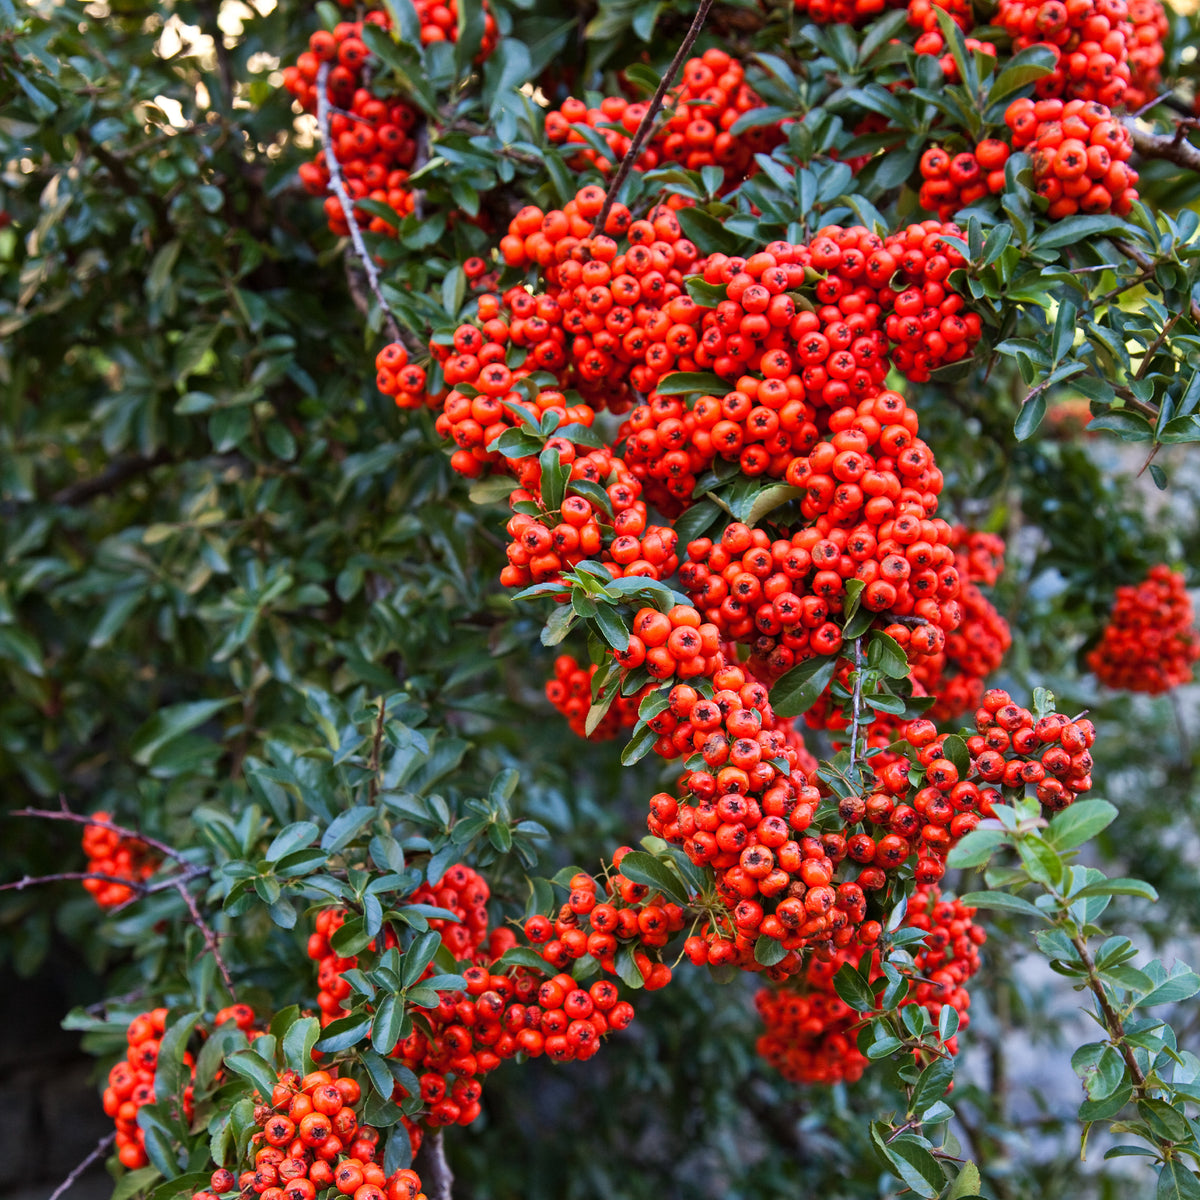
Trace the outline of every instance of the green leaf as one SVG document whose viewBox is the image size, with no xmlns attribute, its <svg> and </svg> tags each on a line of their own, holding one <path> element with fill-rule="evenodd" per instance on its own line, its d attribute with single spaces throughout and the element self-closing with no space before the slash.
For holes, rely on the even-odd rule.
<svg viewBox="0 0 1200 1200">
<path fill-rule="evenodd" d="M 184 1072 L 183 1057 L 189 1041 L 195 1032 L 200 1015 L 197 1011 L 188 1011 L 178 1018 L 166 1029 L 160 1043 L 154 1080 L 154 1092 L 156 1101 L 160 1103 L 172 1097 L 182 1097 L 184 1089 L 191 1078 L 191 1071 Z"/>
<path fill-rule="evenodd" d="M 1150 884 L 1138 879 L 1126 878 L 1103 880 L 1089 884 L 1072 894 L 1071 900 L 1075 900 L 1095 896 L 1128 895 L 1137 896 L 1152 901 L 1158 901 L 1158 893 Z"/>
<path fill-rule="evenodd" d="M 967 1161 L 961 1168 L 957 1176 L 948 1189 L 943 1194 L 941 1200 L 970 1200 L 980 1192 L 982 1185 L 982 1181 L 978 1167 L 973 1162 Z"/>
<path fill-rule="evenodd" d="M 882 631 L 873 631 L 868 643 L 868 665 L 893 679 L 903 679 L 908 677 L 910 670 L 906 653 L 897 641 Z"/>
<path fill-rule="evenodd" d="M 405 1017 L 405 1004 L 398 995 L 390 993 L 383 996 L 377 1007 L 371 1029 L 371 1044 L 377 1052 L 386 1055 L 391 1055 L 400 1039 L 400 1033 Z"/>
<path fill-rule="evenodd" d="M 1009 840 L 1010 835 L 1003 829 L 977 828 L 964 836 L 950 852 L 947 858 L 947 866 L 957 869 L 982 866 L 988 862 L 998 848 Z"/>
<path fill-rule="evenodd" d="M 334 1053 L 354 1047 L 365 1038 L 372 1025 L 372 1015 L 364 1009 L 334 1020 L 322 1031 L 321 1037 L 314 1047 L 324 1053 Z M 388 1051 L 393 1047 L 389 1046 Z"/>
<path fill-rule="evenodd" d="M 1155 1200 L 1200 1200 L 1200 1185 L 1195 1172 L 1190 1170 L 1180 1159 L 1174 1158 L 1165 1162 L 1159 1174 L 1155 1196 Z"/>
<path fill-rule="evenodd" d="M 254 1051 L 249 1049 L 236 1052 L 225 1059 L 226 1065 L 236 1073 L 249 1080 L 262 1097 L 264 1102 L 269 1102 L 278 1077 L 270 1064 Z"/>
<path fill-rule="evenodd" d="M 1059 851 L 1071 849 L 1083 844 L 1106 828 L 1118 816 L 1118 810 L 1109 802 L 1099 799 L 1077 801 L 1054 816 L 1045 834 L 1046 840 Z"/>
<path fill-rule="evenodd" d="M 673 372 L 661 379 L 655 389 L 661 395 L 714 394 L 719 397 L 725 395 L 730 389 L 730 385 L 715 374 L 703 372 Z"/>
<path fill-rule="evenodd" d="M 1200 976 L 1182 964 L 1177 964 L 1175 972 L 1166 980 L 1141 997 L 1137 1002 L 1137 1007 L 1147 1007 L 1164 1003 L 1176 1003 L 1189 999 L 1200 991 Z"/>
<path fill-rule="evenodd" d="M 1075 215 L 1055 222 L 1036 238 L 1034 244 L 1039 249 L 1061 248 L 1065 246 L 1086 244 L 1105 234 L 1127 232 L 1128 226 L 1124 219 L 1111 215 Z"/>
<path fill-rule="evenodd" d="M 432 961 L 441 943 L 441 937 L 437 931 L 432 930 L 417 936 L 402 957 L 401 976 L 402 985 L 407 988 L 415 984 Z"/>
<path fill-rule="evenodd" d="M 762 935 L 755 940 L 755 961 L 764 966 L 774 966 L 785 958 L 788 952 L 781 942 L 776 939 Z"/>
<path fill-rule="evenodd" d="M 928 1200 L 935 1200 L 945 1183 L 945 1175 L 932 1153 L 926 1140 L 902 1134 L 885 1145 L 884 1150 L 894 1169 L 912 1191 Z"/>
<path fill-rule="evenodd" d="M 918 1117 L 944 1098 L 947 1090 L 954 1077 L 953 1061 L 948 1058 L 935 1058 L 920 1074 L 909 1102 L 908 1115 Z"/>
<path fill-rule="evenodd" d="M 993 909 L 1031 916 L 1044 920 L 1048 919 L 1046 915 L 1027 900 L 1005 892 L 971 892 L 959 898 L 964 905 L 981 909 Z"/>
<path fill-rule="evenodd" d="M 168 743 L 210 720 L 219 712 L 233 702 L 235 697 L 222 700 L 207 700 L 177 704 L 160 710 L 140 727 L 130 741 L 130 755 L 137 764 L 147 766 Z M 0 638 L 4 631 L 0 628 Z"/>
<path fill-rule="evenodd" d="M 639 722 L 631 739 L 622 751 L 620 758 L 622 765 L 629 766 L 639 761 L 649 753 L 657 740 L 658 736 L 648 725 Z"/>
<path fill-rule="evenodd" d="M 871 1012 L 877 1009 L 877 1001 L 874 993 L 866 981 L 852 965 L 846 962 L 836 973 L 833 980 L 835 990 L 842 1001 L 857 1012 Z"/>
<path fill-rule="evenodd" d="M 670 899 L 682 905 L 686 905 L 688 901 L 686 890 L 676 873 L 662 861 L 651 854 L 641 851 L 631 851 L 622 858 L 620 870 L 627 878 L 661 892 Z"/>
<path fill-rule="evenodd" d="M 290 824 L 280 831 L 267 849 L 265 856 L 267 862 L 274 863 L 295 850 L 310 846 L 320 833 L 319 827 L 311 821 L 301 821 Z"/>
<path fill-rule="evenodd" d="M 1025 441 L 1032 437 L 1040 425 L 1045 415 L 1046 409 L 1045 397 L 1043 392 L 1039 392 L 1030 398 L 1021 406 L 1014 424 L 1014 434 L 1018 442 Z"/>
<path fill-rule="evenodd" d="M 801 715 L 813 705 L 832 680 L 838 659 L 836 655 L 814 657 L 803 662 L 785 673 L 771 689 L 771 703 L 776 713 L 783 717 L 796 717 Z"/>
<path fill-rule="evenodd" d="M 304 1075 L 312 1070 L 312 1062 L 311 1053 L 321 1035 L 320 1021 L 315 1017 L 301 1017 L 289 1027 L 282 1040 L 282 1050 L 285 1066 Z"/>
</svg>

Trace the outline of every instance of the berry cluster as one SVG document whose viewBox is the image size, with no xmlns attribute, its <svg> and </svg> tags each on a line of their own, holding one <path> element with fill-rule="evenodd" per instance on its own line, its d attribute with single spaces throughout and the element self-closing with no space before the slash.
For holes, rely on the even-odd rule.
<svg viewBox="0 0 1200 1200">
<path fill-rule="evenodd" d="M 439 401 L 426 395 L 426 372 L 424 368 L 409 362 L 408 350 L 400 343 L 394 341 L 382 348 L 375 358 L 376 376 L 376 385 L 379 391 L 394 398 L 397 407 L 408 409 L 420 408 L 425 406 L 436 407 Z"/>
<path fill-rule="evenodd" d="M 554 677 L 545 685 L 545 695 L 550 702 L 567 720 L 570 728 L 578 737 L 588 737 L 595 741 L 610 740 L 625 730 L 633 728 L 637 721 L 638 698 L 617 695 L 608 710 L 590 735 L 586 734 L 586 720 L 592 700 L 592 680 L 598 668 L 594 663 L 585 669 L 571 655 L 562 655 L 556 658 L 554 665 Z"/>
<path fill-rule="evenodd" d="M 1182 575 L 1159 563 L 1139 585 L 1118 587 L 1112 612 L 1098 644 L 1088 653 L 1088 666 L 1106 687 L 1158 694 L 1192 680 L 1192 665 L 1200 656 L 1200 637 L 1193 627 L 1194 611 Z"/>
<path fill-rule="evenodd" d="M 319 152 L 313 162 L 301 165 L 299 174 L 306 191 L 315 196 L 326 196 L 325 209 L 331 231 L 344 237 L 349 229 L 338 198 L 329 194 L 330 176 L 327 155 L 332 154 L 340 166 L 352 200 L 368 199 L 389 205 L 397 215 L 394 222 L 355 207 L 354 214 L 359 226 L 394 237 L 399 220 L 413 211 L 414 198 L 405 185 L 417 148 L 412 134 L 419 119 L 417 111 L 401 97 L 377 98 L 363 81 L 370 54 L 362 38 L 363 22 L 341 22 L 332 31 L 318 30 L 310 36 L 309 49 L 282 73 L 284 85 L 308 113 L 317 110 L 317 83 L 322 64 L 331 64 L 327 85 L 328 99 L 338 110 L 330 116 L 330 133 L 334 143 Z M 387 30 L 391 21 L 384 12 L 369 12 L 364 20 Z"/>
<path fill-rule="evenodd" d="M 525 921 L 524 934 L 548 963 L 561 970 L 588 954 L 595 958 L 604 972 L 617 974 L 616 954 L 627 946 L 648 991 L 664 987 L 671 979 L 671 967 L 647 954 L 645 949 L 658 950 L 665 946 L 671 936 L 684 928 L 684 911 L 679 905 L 666 901 L 660 894 L 620 873 L 620 864 L 631 848 L 622 846 L 613 855 L 612 868 L 605 881 L 606 899 L 599 899 L 596 880 L 586 874 L 572 876 L 568 901 L 561 906 L 553 920 L 538 914 Z"/>
<path fill-rule="evenodd" d="M 417 1074 L 424 1108 L 420 1121 L 427 1126 L 468 1125 L 479 1116 L 483 1077 L 517 1053 L 549 1056 L 560 1061 L 592 1057 L 606 1032 L 625 1028 L 633 1018 L 633 1006 L 621 1000 L 615 984 L 600 980 L 585 991 L 568 975 L 541 982 L 525 967 L 496 970 L 495 965 L 518 940 L 511 928 L 489 929 L 487 883 L 477 872 L 461 863 L 450 867 L 437 886 L 423 885 L 409 900 L 448 909 L 458 917 L 429 919 L 456 960 L 465 963 L 466 993 L 440 992 L 438 1004 L 424 1012 L 424 1024 L 398 1043 L 390 1055 Z M 526 934 L 550 969 L 558 970 L 587 953 L 594 954 L 604 969 L 614 974 L 618 939 L 636 937 L 652 947 L 666 942 L 650 940 L 639 922 L 642 907 L 634 905 L 632 932 L 623 914 L 601 940 L 603 913 L 593 918 L 590 937 L 580 926 L 597 907 L 595 880 L 580 874 L 571 881 L 571 894 L 554 921 L 539 916 L 526 921 Z M 324 1025 L 339 1015 L 351 989 L 343 974 L 358 965 L 357 957 L 339 958 L 329 942 L 346 918 L 345 909 L 326 909 L 319 914 L 307 953 L 320 963 L 318 1000 Z M 646 965 L 647 986 L 663 986 L 670 978 L 669 969 L 638 951 Z M 422 1125 L 405 1117 L 403 1121 L 416 1152 L 422 1139 Z M 670 905 L 669 931 L 682 928 L 682 910 Z M 614 873 L 609 887 L 637 891 L 638 886 Z M 387 949 L 398 944 L 390 929 L 385 929 L 382 945 Z M 407 1095 L 397 1084 L 396 1098 Z M 435 973 L 432 964 L 422 978 Z"/>
<path fill-rule="evenodd" d="M 397 1170 L 389 1178 L 376 1160 L 380 1133 L 361 1121 L 355 1107 L 361 1099 L 361 1087 L 350 1077 L 337 1077 L 331 1072 L 317 1069 L 302 1078 L 294 1071 L 281 1075 L 268 1103 L 261 1103 L 254 1112 L 259 1131 L 252 1135 L 246 1152 L 253 1157 L 238 1173 L 222 1166 L 212 1173 L 209 1190 L 194 1193 L 191 1200 L 213 1200 L 225 1196 L 243 1198 L 256 1196 L 266 1200 L 314 1200 L 318 1194 L 362 1200 L 425 1200 L 419 1176 L 410 1169 Z"/>
<path fill-rule="evenodd" d="M 1001 0 L 993 21 L 1012 36 L 1014 53 L 1033 45 L 1049 45 L 1058 55 L 1055 71 L 1034 84 L 1039 96 L 1097 101 L 1112 108 L 1124 102 L 1131 79 L 1129 45 L 1134 38 L 1127 0 Z"/>
<path fill-rule="evenodd" d="M 949 13 L 958 27 L 965 32 L 971 28 L 973 15 L 970 0 L 910 0 L 907 12 L 908 24 L 921 31 L 914 44 L 915 53 L 938 56 L 944 77 L 948 83 L 961 83 L 954 58 L 947 50 L 936 13 L 939 8 Z M 989 42 L 968 35 L 963 41 L 968 52 L 980 52 L 996 58 L 996 47 Z"/>
<path fill-rule="evenodd" d="M 920 207 L 938 214 L 942 220 L 948 220 L 957 212 L 990 194 L 1002 194 L 1006 187 L 1004 166 L 1011 154 L 1008 144 L 999 139 L 984 139 L 971 151 L 964 151 L 952 156 L 941 147 L 934 147 L 924 153 L 920 161 L 920 169 L 923 181 L 919 196 Z"/>
<path fill-rule="evenodd" d="M 1006 110 L 1005 120 L 1012 132 L 1014 150 L 1028 149 L 1032 156 L 1035 189 L 1049 203 L 1048 216 L 1054 220 L 1079 212 L 1095 214 L 1111 211 L 1124 217 L 1137 199 L 1137 172 L 1127 164 L 1133 152 L 1131 133 L 1102 102 L 1052 99 L 1036 101 L 1026 98 L 1014 101 Z"/>
<path fill-rule="evenodd" d="M 989 689 L 975 715 L 976 734 L 966 739 L 974 773 L 987 784 L 1016 788 L 1032 785 L 1041 804 L 1054 811 L 1063 809 L 1092 786 L 1090 749 L 1096 736 L 1093 724 L 1085 718 L 1074 720 L 1055 712 L 1036 721 L 1029 711 L 1015 704 L 1005 690 Z M 917 744 L 913 739 L 913 723 L 909 725 L 910 742 Z M 929 731 L 936 734 L 930 722 Z"/>
<path fill-rule="evenodd" d="M 101 908 L 115 907 L 133 898 L 135 890 L 115 880 L 127 880 L 134 884 L 143 883 L 153 875 L 161 863 L 161 857 L 141 840 L 121 833 L 112 827 L 110 813 L 96 811 L 83 832 L 82 847 L 88 861 L 85 869 L 87 873 L 109 878 L 88 878 L 81 882 Z"/>
<path fill-rule="evenodd" d="M 793 0 L 794 10 L 816 24 L 861 24 L 882 13 L 889 7 L 903 6 L 894 0 Z"/>
<path fill-rule="evenodd" d="M 736 135 L 729 131 L 740 118 L 765 104 L 744 81 L 745 71 L 741 62 L 716 47 L 684 64 L 681 82 L 670 91 L 665 102 L 666 120 L 657 122 L 656 131 L 646 140 L 634 167 L 643 171 L 674 162 L 694 172 L 709 164 L 723 167 L 728 185 L 734 185 L 755 171 L 754 154 L 768 153 L 785 137 L 781 124 L 757 126 Z M 548 140 L 574 150 L 568 163 L 577 171 L 592 166 L 606 173 L 625 156 L 649 105 L 643 102 L 630 103 L 621 96 L 605 97 L 594 109 L 571 96 L 544 118 Z M 584 125 L 596 131 L 606 142 L 611 158 L 595 150 L 574 126 Z"/>
<path fill-rule="evenodd" d="M 137 1112 L 143 1105 L 155 1103 L 154 1082 L 160 1046 L 166 1027 L 168 1008 L 158 1008 L 134 1017 L 126 1029 L 127 1055 L 110 1069 L 102 1100 L 104 1113 L 115 1121 L 115 1149 L 121 1165 L 128 1169 L 135 1169 L 149 1165 L 143 1131 L 137 1122 Z M 232 1021 L 252 1040 L 261 1035 L 261 1030 L 254 1029 L 255 1017 L 252 1009 L 241 1003 L 219 1010 L 214 1019 L 215 1028 Z M 184 1118 L 190 1122 L 193 1112 L 193 1087 L 188 1083 L 181 1098 Z M 183 1063 L 194 1074 L 194 1060 L 190 1052 L 184 1052 Z"/>
<path fill-rule="evenodd" d="M 859 1079 L 869 1062 L 857 1047 L 856 1032 L 865 1019 L 842 1001 L 833 987 L 833 978 L 845 963 L 857 968 L 864 953 L 872 954 L 870 983 L 883 979 L 877 952 L 856 946 L 835 951 L 829 959 L 813 959 L 801 981 L 792 981 L 778 988 L 761 988 L 754 1002 L 766 1029 L 756 1042 L 758 1053 L 787 1079 L 795 1083 L 826 1084 Z M 971 920 L 976 911 L 957 900 L 942 900 L 937 887 L 921 886 L 911 898 L 904 925 L 929 931 L 921 948 L 914 956 L 914 974 L 922 978 L 900 1005 L 919 1004 L 926 1008 L 935 1022 L 943 1006 L 949 1004 L 959 1012 L 959 1031 L 969 1027 L 969 997 L 964 984 L 979 968 L 979 947 L 986 939 L 985 931 Z M 951 1053 L 957 1053 L 957 1034 L 945 1044 Z"/>
<path fill-rule="evenodd" d="M 934 721 L 950 719 L 981 705 L 984 679 L 999 667 L 1013 639 L 1008 624 L 982 592 L 979 585 L 994 586 L 1003 567 L 1004 541 L 997 536 L 956 526 L 951 532 L 960 584 L 958 598 L 962 619 L 958 627 L 947 633 L 944 652 L 913 661 L 913 680 L 926 694 L 938 697 L 929 714 Z M 893 630 L 892 634 L 903 646 L 909 631 Z"/>
</svg>

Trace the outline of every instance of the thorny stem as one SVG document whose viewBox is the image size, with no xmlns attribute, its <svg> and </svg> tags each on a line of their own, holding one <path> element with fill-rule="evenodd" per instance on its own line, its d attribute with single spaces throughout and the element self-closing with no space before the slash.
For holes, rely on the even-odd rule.
<svg viewBox="0 0 1200 1200">
<path fill-rule="evenodd" d="M 78 1179 L 92 1164 L 102 1158 L 114 1141 L 116 1136 L 114 1132 L 101 1138 L 95 1147 L 67 1176 L 47 1200 L 58 1200 Z"/>
<path fill-rule="evenodd" d="M 644 144 L 664 103 L 665 98 L 700 31 L 714 0 L 702 0 L 690 27 L 668 68 L 664 73 L 628 149 L 607 191 L 604 201 L 593 228 L 593 237 L 603 232 L 608 216 L 620 190 L 641 153 Z"/>
<path fill-rule="evenodd" d="M 369 286 L 380 308 L 389 335 L 393 341 L 403 342 L 411 351 L 421 352 L 420 344 L 402 329 L 382 293 L 378 269 L 366 246 L 355 216 L 353 202 L 348 194 L 330 131 L 330 107 L 327 84 L 330 65 L 322 62 L 316 82 L 317 100 L 317 118 L 332 188 L 337 198 L 347 225 L 354 252 L 362 264 Z"/>
</svg>

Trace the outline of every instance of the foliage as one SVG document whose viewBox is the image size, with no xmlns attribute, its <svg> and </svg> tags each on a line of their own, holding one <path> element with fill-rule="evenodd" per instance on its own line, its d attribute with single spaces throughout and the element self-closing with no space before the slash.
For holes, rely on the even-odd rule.
<svg viewBox="0 0 1200 1200">
<path fill-rule="evenodd" d="M 353 1065 L 396 1166 L 408 1141 L 390 1090 L 403 1069 L 377 1053 L 421 1024 L 433 998 L 416 968 L 434 964 L 443 991 L 459 987 L 460 966 L 428 931 L 444 914 L 405 901 L 460 859 L 487 871 L 497 925 L 564 901 L 570 877 L 640 839 L 646 796 L 663 780 L 648 724 L 667 701 L 652 698 L 627 750 L 566 740 L 539 687 L 560 642 L 609 664 L 640 604 L 669 607 L 664 585 L 630 584 L 579 567 L 541 634 L 550 586 L 514 600 L 499 587 L 508 489 L 452 472 L 429 411 L 401 411 L 373 383 L 389 317 L 295 178 L 316 134 L 279 83 L 279 69 L 347 14 L 332 4 L 193 2 L 16 5 L 0 0 L 4 228 L 0 234 L 0 773 L 8 809 L 103 811 L 179 852 L 133 906 L 100 913 L 72 879 L 0 892 L 1 953 L 17 972 L 34 972 L 54 937 L 74 945 L 114 1001 L 66 1018 L 108 1068 L 134 1012 L 169 1005 L 180 1056 L 195 1019 L 227 1004 L 221 965 L 260 1014 L 277 1014 L 266 1043 L 216 1035 L 190 1127 L 164 1100 L 146 1107 L 152 1167 L 121 1177 L 115 1197 L 190 1195 L 213 1148 L 250 1135 L 250 1090 L 308 1062 L 314 983 L 304 948 L 315 911 L 336 902 L 352 910 L 338 952 L 365 953 L 350 1009 L 321 1045 Z M 1200 240 L 1195 163 L 1166 152 L 1180 114 L 1162 102 L 1139 128 L 1143 200 L 1129 213 L 1047 219 L 1026 156 L 1010 158 L 1003 193 L 962 213 L 962 289 L 984 325 L 978 349 L 909 392 L 945 477 L 944 511 L 1009 538 L 1010 570 L 995 591 L 1015 638 L 998 683 L 1037 706 L 1050 686 L 1067 714 L 1087 710 L 1098 730 L 1093 771 L 1102 794 L 1044 820 L 1039 805 L 1014 797 L 954 851 L 955 890 L 994 918 L 967 1062 L 948 1098 L 956 1010 L 904 1005 L 914 961 L 896 916 L 885 939 L 886 990 L 841 975 L 845 1003 L 872 1016 L 857 1038 L 875 1067 L 859 1083 L 796 1089 L 754 1056 L 747 980 L 717 987 L 706 971 L 680 968 L 670 989 L 637 996 L 638 1021 L 590 1063 L 509 1065 L 489 1081 L 481 1121 L 450 1136 L 448 1153 L 466 1195 L 748 1195 L 807 1187 L 847 1195 L 1036 1196 L 1049 1174 L 1071 1196 L 1150 1187 L 1145 1165 L 1078 1163 L 1071 1086 L 1051 1089 L 1035 1157 L 995 1082 L 1014 1043 L 1051 1038 L 1021 964 L 1046 962 L 1091 1004 L 1101 1035 L 1071 1049 L 1085 1138 L 1154 1166 L 1160 1196 L 1197 1196 L 1196 1051 L 1187 1002 L 1200 982 L 1190 968 L 1136 956 L 1193 954 L 1196 760 L 1186 699 L 1114 696 L 1084 673 L 1117 585 L 1140 580 L 1151 563 L 1200 561 L 1194 442 L 1200 441 Z M 585 11 L 519 2 L 492 5 L 500 42 L 480 65 L 481 9 L 463 0 L 458 40 L 416 45 L 406 0 L 396 0 L 396 35 L 373 31 L 374 87 L 405 93 L 427 122 L 419 212 L 367 240 L 382 269 L 381 296 L 412 343 L 445 341 L 478 303 L 460 263 L 490 251 L 521 204 L 561 207 L 581 185 L 571 161 L 546 138 L 540 99 L 612 91 L 616 69 L 639 98 L 649 97 L 692 19 L 693 5 L 607 1 Z M 1036 50 L 1011 60 L 970 52 L 953 23 L 943 31 L 961 83 L 909 46 L 897 11 L 864 26 L 810 24 L 788 7 L 716 6 L 696 48 L 722 45 L 746 58 L 763 113 L 787 134 L 732 193 L 714 169 L 633 172 L 621 195 L 633 207 L 662 191 L 695 201 L 681 221 L 699 250 L 731 253 L 857 221 L 883 232 L 920 218 L 914 184 L 926 148 L 1001 132 L 1006 104 L 1049 70 Z M 915 716 L 905 663 L 847 610 L 858 673 L 831 685 L 836 704 Z M 689 533 L 786 512 L 794 494 L 719 466 L 701 479 Z M 12 817 L 5 869 L 14 880 L 78 869 L 78 824 Z M 648 838 L 627 875 L 694 900 L 687 858 Z M 1193 88 L 1196 18 L 1173 13 L 1163 73 L 1177 100 Z M 834 660 L 816 660 L 776 691 L 777 709 L 803 714 L 834 677 Z M 861 790 L 863 762 L 818 733 L 824 780 L 838 797 Z M 504 451 L 539 455 L 558 427 L 544 420 L 515 428 Z M 1060 425 L 1064 401 L 1089 404 L 1086 435 Z M 385 924 L 402 934 L 398 949 L 369 956 Z M 181 1056 L 159 1070 L 165 1095 L 182 1080 Z M 713 381 L 677 378 L 661 390 L 708 391 Z M 854 133 L 868 113 L 886 116 L 888 129 Z"/>
</svg>

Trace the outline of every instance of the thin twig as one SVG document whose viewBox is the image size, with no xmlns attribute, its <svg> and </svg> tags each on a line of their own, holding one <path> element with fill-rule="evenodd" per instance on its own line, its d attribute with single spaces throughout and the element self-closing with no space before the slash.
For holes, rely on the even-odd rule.
<svg viewBox="0 0 1200 1200">
<path fill-rule="evenodd" d="M 1124 1059 L 1139 1095 L 1145 1093 L 1146 1079 L 1128 1042 L 1121 1017 L 1112 1007 L 1085 940 L 1081 934 L 1074 934 L 1072 940 L 1087 973 L 1089 987 L 1097 1001 L 1111 1042 Z"/>
<path fill-rule="evenodd" d="M 54 505 L 77 506 L 95 497 L 115 490 L 124 482 L 146 473 L 157 467 L 174 461 L 174 456 L 163 448 L 152 455 L 129 455 L 116 458 L 100 474 L 69 484 L 53 494 L 50 499 Z"/>
<path fill-rule="evenodd" d="M 131 880 L 113 879 L 142 896 L 170 889 L 176 891 L 187 909 L 192 923 L 201 933 L 206 950 L 212 955 L 221 975 L 222 981 L 231 998 L 237 999 L 229 969 L 220 951 L 220 937 L 204 917 L 187 885 L 195 879 L 210 873 L 210 868 L 190 862 L 182 853 L 167 844 L 111 822 L 72 812 L 60 797 L 61 811 L 28 808 L 17 811 L 11 815 L 34 817 L 50 820 L 60 820 L 107 829 L 123 837 L 136 839 L 176 862 L 183 864 L 185 869 L 151 885 Z M 22 880 L 11 886 L 18 890 L 33 883 L 47 881 L 55 877 L 39 879 Z"/>
<path fill-rule="evenodd" d="M 49 820 L 63 820 L 78 824 L 93 826 L 113 832 L 124 838 L 135 839 L 158 851 L 163 855 L 183 863 L 190 863 L 182 853 L 170 846 L 133 829 L 118 825 L 108 820 L 98 819 L 92 816 L 73 812 L 66 806 L 65 799 L 60 797 L 61 810 L 45 810 L 29 808 L 14 811 L 11 815 L 17 817 L 31 817 Z"/>
<path fill-rule="evenodd" d="M 96 1146 L 67 1176 L 47 1200 L 58 1200 L 78 1179 L 92 1164 L 102 1158 L 114 1141 L 116 1132 L 103 1136 Z"/>
<path fill-rule="evenodd" d="M 379 773 L 381 749 L 384 736 L 387 704 L 384 697 L 379 698 L 379 709 L 375 727 L 371 753 L 369 761 L 370 780 L 368 792 L 368 803 L 373 805 L 377 798 L 379 790 Z"/>
<path fill-rule="evenodd" d="M 1135 381 L 1143 378 L 1155 354 L 1169 335 L 1175 324 L 1180 320 L 1183 315 L 1182 311 L 1174 314 L 1164 325 L 1160 332 L 1147 348 L 1134 378 Z"/>
<path fill-rule="evenodd" d="M 861 638 L 854 638 L 854 682 L 852 694 L 851 735 L 847 773 L 853 783 L 860 733 L 862 698 L 862 653 Z"/>
<path fill-rule="evenodd" d="M 702 0 L 690 27 L 662 78 L 638 127 L 627 151 L 608 189 L 601 209 L 593 226 L 593 237 L 603 232 L 610 211 L 622 186 L 640 155 L 643 147 L 665 98 L 700 31 L 714 0 Z"/>
<path fill-rule="evenodd" d="M 317 118 L 325 153 L 326 165 L 329 171 L 331 187 L 337 198 L 347 225 L 354 252 L 361 262 L 370 288 L 381 310 L 391 340 L 405 343 L 410 350 L 414 349 L 412 338 L 407 338 L 382 293 L 378 269 L 366 246 L 354 212 L 354 204 L 347 191 L 330 131 L 330 106 L 327 83 L 330 66 L 327 62 L 321 64 L 316 82 L 317 100 Z M 418 342 L 415 348 L 419 353 L 422 348 Z"/>
</svg>

